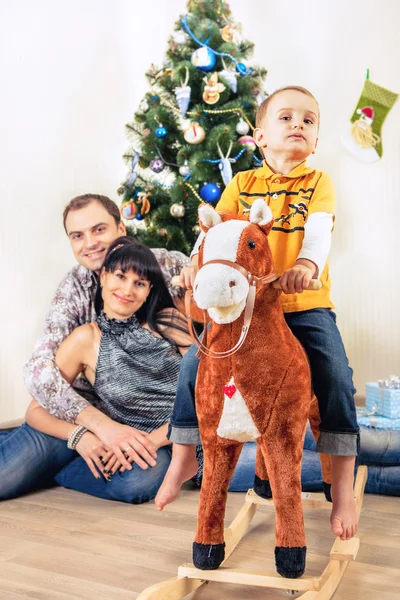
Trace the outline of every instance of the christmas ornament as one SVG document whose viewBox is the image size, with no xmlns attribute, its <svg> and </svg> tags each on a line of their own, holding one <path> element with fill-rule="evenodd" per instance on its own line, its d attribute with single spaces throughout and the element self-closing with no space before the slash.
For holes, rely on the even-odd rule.
<svg viewBox="0 0 400 600">
<path fill-rule="evenodd" d="M 219 72 L 220 77 L 224 78 L 228 84 L 233 93 L 237 94 L 237 75 L 234 71 L 230 71 L 226 69 L 223 70 Z"/>
<path fill-rule="evenodd" d="M 216 57 L 214 53 L 206 46 L 202 46 L 195 51 L 192 55 L 191 60 L 192 63 L 197 69 L 208 72 L 213 70 L 216 64 Z"/>
<path fill-rule="evenodd" d="M 156 80 L 162 78 L 162 77 L 171 76 L 172 74 L 172 68 L 166 68 L 164 67 L 156 73 L 155 78 Z"/>
<path fill-rule="evenodd" d="M 149 109 L 149 105 L 147 101 L 148 100 L 144 100 L 140 103 L 139 107 L 141 111 L 145 112 Z"/>
<path fill-rule="evenodd" d="M 120 210 L 121 215 L 123 219 L 128 220 L 134 219 L 136 217 L 137 209 L 135 203 L 132 201 L 127 201 L 122 204 Z"/>
<path fill-rule="evenodd" d="M 181 45 L 186 44 L 187 40 L 187 35 L 186 37 L 185 33 L 181 30 L 178 31 L 173 33 L 172 36 L 175 43 Z"/>
<path fill-rule="evenodd" d="M 142 214 L 138 213 L 136 217 L 137 220 L 140 221 L 144 219 L 144 216 Z"/>
<path fill-rule="evenodd" d="M 256 144 L 254 140 L 251 136 L 247 135 L 243 135 L 237 140 L 239 144 L 246 146 L 249 150 L 254 151 L 256 148 Z"/>
<path fill-rule="evenodd" d="M 171 206 L 170 210 L 170 214 L 175 218 L 181 218 L 183 217 L 185 213 L 185 209 L 183 204 L 181 203 L 175 203 Z"/>
<path fill-rule="evenodd" d="M 197 224 L 195 224 L 192 228 L 192 230 L 197 237 L 201 232 L 201 227 Z"/>
<path fill-rule="evenodd" d="M 220 147 L 218 143 L 217 144 L 218 151 L 221 158 L 219 162 L 219 168 L 221 172 L 223 183 L 227 186 L 232 179 L 232 169 L 231 162 L 234 162 L 233 159 L 229 159 L 230 153 L 232 149 L 232 142 L 230 142 L 229 148 L 226 156 L 224 156 Z M 201 196 L 201 190 L 200 193 Z"/>
<path fill-rule="evenodd" d="M 235 68 L 238 73 L 243 76 L 245 76 L 249 74 L 252 70 L 248 71 L 247 66 L 243 63 L 237 63 Z"/>
<path fill-rule="evenodd" d="M 128 177 L 126 181 L 126 184 L 131 187 L 133 186 L 136 180 L 137 176 L 137 174 L 135 170 L 136 167 L 139 162 L 140 156 L 138 152 L 135 152 L 135 153 L 132 158 L 131 168 L 131 172 Z"/>
<path fill-rule="evenodd" d="M 151 205 L 149 200 L 150 192 L 139 192 L 137 195 L 137 204 L 141 206 L 141 210 L 140 211 L 142 215 L 146 214 L 150 211 Z"/>
<path fill-rule="evenodd" d="M 205 138 L 205 132 L 203 128 L 198 122 L 193 122 L 184 132 L 184 137 L 185 141 L 191 144 L 198 144 L 202 142 Z"/>
<path fill-rule="evenodd" d="M 241 118 L 236 127 L 236 132 L 240 135 L 246 135 L 249 131 L 250 128 L 246 121 L 245 121 L 242 119 Z"/>
<path fill-rule="evenodd" d="M 167 234 L 168 233 L 166 228 L 161 228 L 158 233 L 159 233 L 160 236 L 166 236 Z"/>
<path fill-rule="evenodd" d="M 207 202 L 212 203 L 218 201 L 221 196 L 221 191 L 219 187 L 214 183 L 208 183 L 203 185 L 200 191 L 200 195 L 203 200 Z"/>
<path fill-rule="evenodd" d="M 222 39 L 226 42 L 232 42 L 238 46 L 242 40 L 242 37 L 240 32 L 241 26 L 240 24 L 229 23 L 220 30 L 221 35 Z"/>
<path fill-rule="evenodd" d="M 268 96 L 269 95 L 262 91 L 257 91 L 256 98 L 257 104 L 259 105 L 263 104 L 262 103 Z"/>
<path fill-rule="evenodd" d="M 185 177 L 189 174 L 190 170 L 190 168 L 186 160 L 185 163 L 185 164 L 179 167 L 179 172 L 181 176 Z"/>
<path fill-rule="evenodd" d="M 168 133 L 167 129 L 163 126 L 159 126 L 156 130 L 155 133 L 157 138 L 161 139 L 166 137 Z"/>
<path fill-rule="evenodd" d="M 165 166 L 165 165 L 162 159 L 158 158 L 159 159 L 153 159 L 150 163 L 150 167 L 153 172 L 158 173 L 162 172 L 164 170 Z"/>
<path fill-rule="evenodd" d="M 177 103 L 179 107 L 181 115 L 184 118 L 188 109 L 190 101 L 191 92 L 191 88 L 188 84 L 189 78 L 189 72 L 187 67 L 186 70 L 186 74 L 184 83 L 181 79 L 181 86 L 174 89 L 175 92 Z"/>
<path fill-rule="evenodd" d="M 203 78 L 203 80 L 206 83 L 203 94 L 203 99 L 206 103 L 211 105 L 217 103 L 220 97 L 220 93 L 226 89 L 224 85 L 218 82 L 218 75 L 215 71 L 207 80 L 207 77 Z"/>
<path fill-rule="evenodd" d="M 180 19 L 182 26 L 188 33 L 195 43 L 202 46 L 200 49 L 196 50 L 192 57 L 192 63 L 201 70 L 212 71 L 216 63 L 216 56 L 222 57 L 223 56 L 228 58 L 234 62 L 238 71 L 241 75 L 246 76 L 250 75 L 254 69 L 252 68 L 247 69 L 245 63 L 239 63 L 233 55 L 225 52 L 225 53 L 218 52 L 207 46 L 196 37 L 189 27 L 187 20 L 187 14 L 184 17 Z M 200 53 L 201 58 L 199 61 L 196 53 Z M 206 66 L 199 66 L 199 63 Z"/>
<path fill-rule="evenodd" d="M 381 128 L 386 117 L 397 100 L 398 94 L 392 92 L 376 84 L 372 83 L 369 79 L 369 73 L 367 70 L 367 76 L 361 96 L 350 120 L 352 124 L 348 133 L 342 136 L 342 143 L 351 153 L 364 162 L 371 163 L 380 159 L 383 151 L 381 137 Z"/>
</svg>

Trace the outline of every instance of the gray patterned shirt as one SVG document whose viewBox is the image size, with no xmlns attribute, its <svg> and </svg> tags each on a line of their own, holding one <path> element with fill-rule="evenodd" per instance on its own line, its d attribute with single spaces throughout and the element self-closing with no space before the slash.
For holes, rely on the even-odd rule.
<svg viewBox="0 0 400 600">
<path fill-rule="evenodd" d="M 75 265 L 61 282 L 56 292 L 45 320 L 45 327 L 34 349 L 33 355 L 24 368 L 24 382 L 31 395 L 51 414 L 66 421 L 75 422 L 77 415 L 90 404 L 97 406 L 98 399 L 87 379 L 80 375 L 72 386 L 64 380 L 54 360 L 58 348 L 64 339 L 77 327 L 96 320 L 95 306 L 95 298 L 97 286 L 97 277 L 93 272 L 80 265 Z M 162 249 L 151 249 L 158 261 L 171 294 L 176 297 L 180 294 L 181 290 L 170 285 L 172 277 L 179 274 L 183 267 L 189 265 L 189 259 L 181 252 Z"/>
</svg>

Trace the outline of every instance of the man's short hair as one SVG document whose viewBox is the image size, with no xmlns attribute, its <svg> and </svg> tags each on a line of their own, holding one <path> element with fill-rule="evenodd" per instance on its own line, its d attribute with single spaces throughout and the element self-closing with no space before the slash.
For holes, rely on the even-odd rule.
<svg viewBox="0 0 400 600">
<path fill-rule="evenodd" d="M 119 209 L 115 202 L 105 196 L 97 194 L 92 194 L 88 193 L 88 194 L 81 195 L 74 198 L 68 203 L 63 212 L 63 225 L 66 232 L 66 220 L 69 212 L 81 209 L 93 202 L 97 202 L 102 205 L 107 212 L 113 217 L 117 226 L 121 223 L 121 217 Z"/>
<path fill-rule="evenodd" d="M 268 105 L 275 96 L 281 92 L 290 90 L 297 91 L 306 95 L 312 98 L 316 103 L 318 107 L 318 126 L 320 117 L 319 112 L 319 105 L 316 99 L 311 92 L 310 92 L 305 88 L 300 86 L 296 86 L 288 86 L 282 87 L 276 90 L 263 101 L 259 107 L 256 114 L 256 128 L 261 127 L 267 112 Z"/>
</svg>

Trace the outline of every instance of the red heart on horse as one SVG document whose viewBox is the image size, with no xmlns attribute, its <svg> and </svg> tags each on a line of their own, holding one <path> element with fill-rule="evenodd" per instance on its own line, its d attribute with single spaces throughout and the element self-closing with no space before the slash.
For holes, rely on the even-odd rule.
<svg viewBox="0 0 400 600">
<path fill-rule="evenodd" d="M 225 395 L 226 395 L 231 399 L 235 393 L 236 391 L 236 386 L 234 385 L 224 385 L 223 387 L 223 391 Z"/>
</svg>

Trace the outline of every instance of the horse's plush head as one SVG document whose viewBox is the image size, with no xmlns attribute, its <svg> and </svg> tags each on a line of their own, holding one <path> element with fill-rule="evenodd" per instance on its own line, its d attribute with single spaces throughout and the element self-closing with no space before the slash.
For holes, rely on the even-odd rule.
<svg viewBox="0 0 400 600">
<path fill-rule="evenodd" d="M 273 261 L 267 237 L 273 225 L 273 219 L 271 211 L 263 199 L 256 199 L 253 204 L 250 211 L 249 220 L 230 214 L 219 213 L 209 205 L 204 205 L 199 208 L 199 218 L 200 226 L 206 234 L 199 252 L 199 265 L 200 269 L 195 279 L 193 293 L 196 304 L 203 309 L 207 309 L 211 319 L 220 324 L 230 323 L 236 320 L 241 314 L 245 306 L 249 288 L 249 279 L 237 269 L 225 264 L 206 264 L 210 261 L 219 260 L 229 261 L 239 265 L 251 274 L 259 277 L 267 275 L 273 272 Z"/>
</svg>

